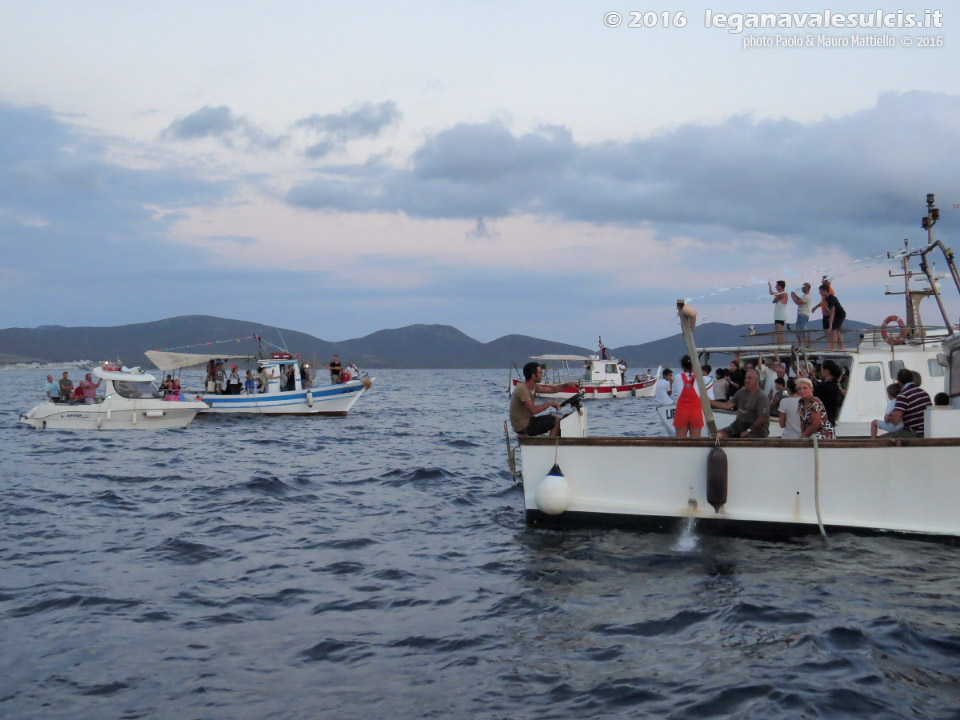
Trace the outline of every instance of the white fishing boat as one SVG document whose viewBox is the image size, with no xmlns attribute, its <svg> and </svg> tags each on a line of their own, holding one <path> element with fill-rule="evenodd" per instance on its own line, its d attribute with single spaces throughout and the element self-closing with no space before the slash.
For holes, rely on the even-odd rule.
<svg viewBox="0 0 960 720">
<path fill-rule="evenodd" d="M 548 371 L 547 380 L 542 383 L 537 395 L 542 398 L 561 400 L 568 399 L 582 392 L 584 399 L 611 399 L 627 397 L 653 397 L 662 368 L 658 367 L 656 374 L 643 379 L 637 379 L 633 382 L 625 382 L 616 358 L 608 358 L 597 355 L 584 356 L 579 355 L 548 354 L 530 357 L 530 359 L 547 365 Z M 511 377 L 511 393 L 523 379 L 518 377 Z M 577 373 L 571 363 L 583 368 L 581 372 Z"/>
<path fill-rule="evenodd" d="M 156 378 L 136 368 L 107 367 L 95 367 L 92 373 L 104 383 L 104 394 L 91 404 L 79 403 L 74 404 L 45 402 L 20 415 L 20 421 L 37 429 L 106 430 L 151 430 L 186 427 L 200 411 L 208 408 L 203 402 L 175 400 L 173 395 L 164 400 L 155 384 Z"/>
<path fill-rule="evenodd" d="M 960 484 L 954 471 L 960 462 L 960 336 L 947 319 L 925 256 L 936 248 L 943 250 L 959 292 L 960 280 L 952 261 L 953 253 L 931 237 L 928 246 L 911 257 L 919 256 L 947 325 L 934 358 L 941 369 L 951 405 L 926 409 L 924 438 L 840 438 L 825 440 L 587 437 L 585 425 L 559 438 L 520 437 L 525 510 L 529 522 L 554 527 L 588 524 L 613 524 L 668 529 L 695 522 L 700 530 L 769 535 L 841 530 L 907 533 L 960 542 Z M 876 358 L 861 345 L 856 351 L 864 357 L 856 366 L 865 373 L 879 366 L 881 377 L 864 381 L 883 387 L 889 363 L 903 361 L 906 367 L 931 358 L 924 350 L 911 355 L 907 336 L 893 359 L 890 348 L 878 348 Z M 695 355 L 691 322 L 680 312 L 691 357 Z M 932 195 L 928 197 L 928 226 L 935 221 Z M 711 412 L 706 412 L 711 435 L 716 433 Z M 564 421 L 585 423 L 584 413 Z M 856 394 L 845 401 L 857 403 Z"/>
<path fill-rule="evenodd" d="M 148 351 L 144 354 L 161 371 L 168 372 L 227 359 L 255 361 L 255 369 L 267 374 L 268 384 L 265 391 L 242 391 L 236 394 L 204 390 L 197 393 L 206 406 L 203 412 L 208 414 L 245 413 L 269 416 L 280 415 L 310 415 L 345 416 L 364 392 L 372 386 L 374 379 L 366 376 L 338 383 L 316 384 L 304 379 L 302 361 L 287 352 L 273 352 L 266 358 L 251 356 L 231 356 L 163 351 Z"/>
</svg>

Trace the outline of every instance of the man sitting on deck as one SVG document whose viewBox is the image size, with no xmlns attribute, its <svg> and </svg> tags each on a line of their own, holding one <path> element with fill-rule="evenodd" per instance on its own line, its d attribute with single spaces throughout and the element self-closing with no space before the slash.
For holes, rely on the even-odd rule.
<svg viewBox="0 0 960 720">
<path fill-rule="evenodd" d="M 719 431 L 720 437 L 765 438 L 769 435 L 770 412 L 769 399 L 760 389 L 760 382 L 757 370 L 751 369 L 746 372 L 744 379 L 744 387 L 737 391 L 730 401 L 725 402 L 713 400 L 710 404 L 716 408 L 726 410 L 736 410 L 737 414 L 735 421 L 729 426 Z"/>
<path fill-rule="evenodd" d="M 897 380 L 903 386 L 896 398 L 890 421 L 893 426 L 902 422 L 903 426 L 900 430 L 888 433 L 883 437 L 894 438 L 921 438 L 925 436 L 924 415 L 924 410 L 932 404 L 929 394 L 916 384 L 913 372 L 905 368 L 901 368 L 897 375 Z"/>
<path fill-rule="evenodd" d="M 510 419 L 513 429 L 519 434 L 534 436 L 549 432 L 552 437 L 558 436 L 560 430 L 559 415 L 537 417 L 537 414 L 551 407 L 559 409 L 560 403 L 548 401 L 535 406 L 534 402 L 537 385 L 542 376 L 542 370 L 538 362 L 532 361 L 525 364 L 523 368 L 524 382 L 517 385 L 510 403 Z"/>
</svg>

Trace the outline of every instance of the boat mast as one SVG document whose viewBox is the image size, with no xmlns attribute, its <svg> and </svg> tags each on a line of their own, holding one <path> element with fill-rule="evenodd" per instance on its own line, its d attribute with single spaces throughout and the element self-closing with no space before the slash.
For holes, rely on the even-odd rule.
<svg viewBox="0 0 960 720">
<path fill-rule="evenodd" d="M 954 260 L 953 250 L 945 247 L 940 240 L 933 240 L 933 227 L 940 217 L 939 209 L 934 206 L 935 195 L 931 193 L 927 195 L 927 214 L 922 220 L 922 227 L 928 231 L 928 246 L 920 254 L 920 265 L 928 280 L 935 297 L 949 335 L 954 334 L 954 329 L 949 319 L 940 295 L 938 286 L 926 258 L 927 254 L 938 246 L 944 254 L 959 293 L 960 291 L 960 280 Z"/>
<path fill-rule="evenodd" d="M 902 274 L 905 283 L 906 323 L 910 337 L 925 337 L 920 315 L 919 306 L 923 299 L 931 295 L 935 297 L 947 331 L 951 336 L 956 331 L 949 319 L 940 294 L 937 280 L 927 259 L 928 254 L 938 248 L 943 252 L 958 292 L 960 294 L 960 275 L 957 270 L 952 250 L 943 245 L 942 241 L 933 239 L 933 228 L 940 216 L 939 209 L 934 205 L 935 197 L 932 193 L 926 195 L 927 213 L 922 219 L 921 225 L 928 233 L 928 243 L 923 249 L 908 251 L 909 241 L 904 238 L 904 250 L 901 256 Z M 929 283 L 930 287 L 917 290 L 910 290 L 910 279 L 914 273 L 907 267 L 912 257 L 919 257 L 921 269 Z M 902 276 L 888 271 L 889 277 L 898 277 Z M 887 290 L 886 295 L 902 294 Z"/>
</svg>

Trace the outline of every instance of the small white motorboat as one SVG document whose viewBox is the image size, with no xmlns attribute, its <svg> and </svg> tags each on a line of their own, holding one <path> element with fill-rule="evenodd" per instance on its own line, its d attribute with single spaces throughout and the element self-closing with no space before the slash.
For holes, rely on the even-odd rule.
<svg viewBox="0 0 960 720">
<path fill-rule="evenodd" d="M 79 403 L 74 404 L 45 402 L 20 415 L 20 421 L 37 429 L 104 430 L 153 430 L 188 426 L 197 413 L 208 408 L 204 402 L 175 400 L 173 394 L 164 399 L 155 384 L 156 378 L 136 368 L 105 367 L 94 368 L 93 374 L 104 382 L 104 395 L 91 404 Z"/>
</svg>

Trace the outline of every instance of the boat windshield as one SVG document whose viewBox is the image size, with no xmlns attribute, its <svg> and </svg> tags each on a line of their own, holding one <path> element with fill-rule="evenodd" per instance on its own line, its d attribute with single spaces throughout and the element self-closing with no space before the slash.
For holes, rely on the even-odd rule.
<svg viewBox="0 0 960 720">
<path fill-rule="evenodd" d="M 142 381 L 116 381 L 114 384 L 116 390 L 120 396 L 129 399 L 160 398 L 160 394 L 157 388 L 152 382 Z"/>
</svg>

